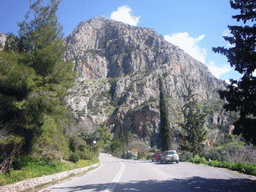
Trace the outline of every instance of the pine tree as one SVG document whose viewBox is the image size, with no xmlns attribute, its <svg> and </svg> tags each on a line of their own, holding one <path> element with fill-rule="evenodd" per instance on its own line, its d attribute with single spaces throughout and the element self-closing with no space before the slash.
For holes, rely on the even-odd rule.
<svg viewBox="0 0 256 192">
<path fill-rule="evenodd" d="M 160 78 L 159 79 L 160 100 L 159 102 L 160 112 L 160 135 L 161 147 L 162 151 L 168 150 L 172 148 L 172 131 L 170 127 L 169 113 L 167 103 L 166 97 L 164 93 L 163 82 L 164 81 Z"/>
<path fill-rule="evenodd" d="M 179 125 L 182 129 L 181 128 L 180 136 L 182 139 L 184 143 L 184 148 L 190 152 L 193 153 L 193 157 L 198 153 L 200 154 L 204 146 L 201 142 L 205 141 L 207 132 L 205 131 L 204 126 L 206 114 L 202 112 L 198 104 L 198 102 L 193 93 L 193 92 L 190 85 L 188 88 L 188 93 L 187 95 L 183 95 L 185 102 L 184 106 L 182 108 L 183 118 L 183 122 L 180 122 Z"/>
<path fill-rule="evenodd" d="M 0 154 L 4 149 L 6 154 L 10 154 L 18 143 L 9 138 L 17 137 L 17 141 L 24 145 L 22 147 L 22 152 L 26 154 L 30 152 L 33 142 L 36 142 L 35 138 L 39 137 L 43 132 L 51 129 L 51 125 L 43 121 L 54 122 L 54 128 L 56 133 L 60 133 L 60 127 L 57 122 L 61 121 L 62 115 L 65 111 L 65 103 L 63 99 L 68 88 L 72 86 L 75 79 L 75 74 L 72 70 L 73 66 L 71 62 L 66 62 L 63 60 L 64 56 L 64 42 L 62 33 L 62 29 L 57 20 L 56 13 L 60 1 L 50 0 L 48 6 L 42 6 L 42 0 L 37 0 L 35 3 L 31 4 L 29 13 L 33 13 L 32 19 L 28 13 L 24 22 L 18 24 L 20 28 L 19 36 L 9 35 L 4 48 L 0 53 L 0 131 L 7 133 L 4 137 L 6 142 L 0 138 Z M 0 157 L 0 163 L 4 162 L 4 158 Z M 7 151 L 5 146 L 10 146 Z M 8 160 L 10 162 L 14 155 Z M 57 141 L 59 137 L 54 139 Z M 42 147 L 47 149 L 47 146 Z"/>
<path fill-rule="evenodd" d="M 256 144 L 255 123 L 256 125 L 256 77 L 252 74 L 255 73 L 256 63 L 256 51 L 255 47 L 256 43 L 256 26 L 255 22 L 256 18 L 256 2 L 253 0 L 230 0 L 231 8 L 235 9 L 240 10 L 240 14 L 232 17 L 238 21 L 244 21 L 244 26 L 228 26 L 229 29 L 232 36 L 226 36 L 223 38 L 233 46 L 229 48 L 220 47 L 214 48 L 213 47 L 213 51 L 224 55 L 228 58 L 228 62 L 230 63 L 231 67 L 235 67 L 235 70 L 242 74 L 242 78 L 238 80 L 230 79 L 231 83 L 226 91 L 220 91 L 220 95 L 222 99 L 226 99 L 227 103 L 224 107 L 226 110 L 238 112 L 239 116 L 238 120 L 234 122 L 235 128 L 233 133 L 238 135 L 242 134 L 246 141 Z M 247 21 L 251 21 L 251 25 L 246 25 Z"/>
</svg>

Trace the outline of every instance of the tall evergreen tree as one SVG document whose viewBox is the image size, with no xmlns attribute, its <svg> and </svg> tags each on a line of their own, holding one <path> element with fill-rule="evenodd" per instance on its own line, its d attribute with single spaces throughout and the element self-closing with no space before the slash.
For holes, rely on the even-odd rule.
<svg viewBox="0 0 256 192">
<path fill-rule="evenodd" d="M 54 123 L 54 127 L 59 128 L 56 118 L 60 119 L 61 114 L 65 109 L 65 104 L 63 99 L 66 93 L 66 90 L 72 86 L 75 79 L 75 73 L 72 72 L 73 66 L 71 62 L 66 62 L 63 60 L 64 56 L 64 42 L 62 33 L 62 29 L 57 20 L 56 13 L 59 3 L 57 0 L 50 0 L 48 6 L 42 6 L 42 0 L 37 0 L 35 3 L 31 4 L 29 13 L 33 14 L 32 19 L 27 13 L 25 20 L 18 24 L 20 29 L 18 38 L 10 34 L 4 48 L 0 53 L 0 131 L 4 130 L 5 134 L 4 139 L 0 138 L 0 154 L 4 150 L 6 154 L 11 154 L 18 142 L 13 142 L 15 137 L 19 142 L 24 144 L 22 150 L 26 155 L 30 152 L 33 142 L 37 142 L 33 139 L 49 128 L 44 125 L 44 121 L 50 122 Z M 11 160 L 15 154 L 13 152 L 11 158 L 7 155 L 7 161 L 11 162 Z M 0 157 L 0 163 L 5 161 L 4 157 Z M 0 167 L 5 165 L 0 164 Z"/>
<path fill-rule="evenodd" d="M 190 85 L 188 88 L 188 93 L 187 95 L 183 95 L 185 103 L 183 107 L 182 108 L 183 118 L 183 122 L 179 123 L 179 125 L 182 129 L 181 130 L 180 135 L 184 143 L 184 146 L 186 150 L 193 153 L 193 157 L 198 153 L 200 154 L 204 146 L 201 142 L 205 141 L 207 132 L 204 128 L 205 119 L 206 115 L 207 114 L 203 113 L 198 104 L 198 102 L 193 93 L 193 92 Z"/>
<path fill-rule="evenodd" d="M 235 128 L 233 133 L 241 135 L 249 142 L 256 144 L 255 123 L 256 125 L 256 79 L 255 75 L 256 61 L 256 51 L 255 47 L 256 43 L 256 0 L 230 0 L 231 8 L 238 10 L 240 10 L 240 14 L 236 15 L 232 17 L 238 21 L 244 21 L 244 26 L 228 26 L 231 36 L 224 36 L 224 39 L 230 43 L 233 47 L 227 48 L 221 47 L 213 48 L 213 51 L 224 55 L 228 58 L 228 62 L 230 63 L 231 67 L 235 67 L 235 70 L 242 74 L 242 78 L 238 80 L 230 79 L 231 83 L 228 87 L 228 91 L 220 91 L 220 95 L 222 99 L 226 99 L 227 103 L 224 107 L 226 110 L 239 112 L 239 116 L 238 121 L 234 122 Z M 245 24 L 249 21 L 252 22 L 248 25 Z"/>
<path fill-rule="evenodd" d="M 168 150 L 172 148 L 172 131 L 170 127 L 169 113 L 167 103 L 166 97 L 164 93 L 163 82 L 164 81 L 160 78 L 159 77 L 159 82 L 160 98 L 159 102 L 160 112 L 160 135 L 161 147 L 162 151 Z"/>
</svg>

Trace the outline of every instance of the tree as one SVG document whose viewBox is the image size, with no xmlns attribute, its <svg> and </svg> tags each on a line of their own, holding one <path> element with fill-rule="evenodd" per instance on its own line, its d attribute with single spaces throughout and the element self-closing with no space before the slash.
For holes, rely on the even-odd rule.
<svg viewBox="0 0 256 192">
<path fill-rule="evenodd" d="M 183 122 L 180 122 L 179 125 L 182 129 L 180 133 L 180 137 L 183 139 L 185 149 L 192 153 L 193 153 L 193 157 L 198 153 L 200 154 L 204 146 L 201 142 L 205 141 L 207 132 L 204 128 L 204 126 L 206 114 L 202 112 L 202 111 L 199 106 L 198 102 L 193 93 L 193 92 L 190 85 L 188 88 L 188 94 L 183 96 L 185 103 L 182 108 L 183 118 Z"/>
<path fill-rule="evenodd" d="M 65 114 L 65 104 L 64 99 L 67 89 L 71 87 L 75 79 L 75 74 L 72 70 L 74 65 L 70 62 L 63 61 L 65 50 L 62 29 L 57 20 L 56 13 L 59 3 L 57 0 L 50 0 L 48 6 L 42 6 L 43 0 L 37 0 L 35 3 L 31 4 L 29 13 L 33 13 L 32 17 L 27 14 L 25 20 L 18 24 L 20 28 L 19 32 L 19 36 L 9 35 L 4 48 L 0 53 L 0 130 L 4 129 L 8 130 L 7 138 L 19 138 L 20 143 L 24 145 L 19 148 L 25 154 L 29 154 L 33 145 L 37 142 L 35 138 L 39 137 L 47 129 L 51 130 L 51 126 L 48 122 L 51 120 L 55 121 L 54 129 L 63 112 Z M 2 141 L 2 150 L 10 145 L 14 147 L 18 144 L 12 139 L 7 139 Z M 5 159 L 1 159 L 0 163 Z"/>
<path fill-rule="evenodd" d="M 164 81 L 160 78 L 159 79 L 160 100 L 159 102 L 160 112 L 160 137 L 161 147 L 162 151 L 168 150 L 172 148 L 172 134 L 170 126 L 169 114 L 168 109 L 166 97 L 164 93 L 163 82 Z"/>
<path fill-rule="evenodd" d="M 228 102 L 224 106 L 225 110 L 234 111 L 239 113 L 239 118 L 234 122 L 235 128 L 233 133 L 238 135 L 242 134 L 246 141 L 256 144 L 255 123 L 256 125 L 256 79 L 254 74 L 256 66 L 256 51 L 255 47 L 256 43 L 256 26 L 255 22 L 256 18 L 256 2 L 253 0 L 230 0 L 231 8 L 240 10 L 240 14 L 232 17 L 238 21 L 243 21 L 245 26 L 228 26 L 229 29 L 232 36 L 224 36 L 224 39 L 230 43 L 233 47 L 227 48 L 221 47 L 213 48 L 213 51 L 224 55 L 228 58 L 228 62 L 230 63 L 231 67 L 235 67 L 235 70 L 242 74 L 242 78 L 238 80 L 230 79 L 231 83 L 228 87 L 228 90 L 221 91 L 219 92 L 222 99 L 224 99 Z M 245 25 L 247 21 L 251 21 L 251 25 Z"/>
</svg>

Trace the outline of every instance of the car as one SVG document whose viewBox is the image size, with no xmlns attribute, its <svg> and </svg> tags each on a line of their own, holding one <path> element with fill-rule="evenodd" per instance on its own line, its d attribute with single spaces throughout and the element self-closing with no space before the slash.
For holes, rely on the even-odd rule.
<svg viewBox="0 0 256 192">
<path fill-rule="evenodd" d="M 163 152 L 157 152 L 153 155 L 152 156 L 152 162 L 157 161 L 157 162 L 160 161 L 160 158 Z"/>
<path fill-rule="evenodd" d="M 166 163 L 173 162 L 179 163 L 179 156 L 176 150 L 167 150 L 166 152 L 165 150 L 160 158 L 160 162 L 162 163 Z"/>
</svg>

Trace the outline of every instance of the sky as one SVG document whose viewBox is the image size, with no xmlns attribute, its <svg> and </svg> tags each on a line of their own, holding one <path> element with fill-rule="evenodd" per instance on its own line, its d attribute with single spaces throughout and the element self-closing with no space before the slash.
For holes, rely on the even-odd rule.
<svg viewBox="0 0 256 192">
<path fill-rule="evenodd" d="M 154 29 L 156 33 L 160 34 L 169 42 L 178 46 L 197 60 L 205 64 L 216 78 L 228 81 L 230 79 L 238 79 L 242 76 L 233 69 L 227 61 L 226 57 L 212 51 L 212 47 L 224 47 L 229 48 L 230 46 L 223 38 L 223 36 L 229 35 L 228 25 L 243 25 L 232 18 L 233 15 L 240 14 L 238 10 L 231 9 L 229 0 L 62 0 L 57 13 L 58 21 L 63 27 L 63 32 L 65 37 L 73 31 L 77 27 L 80 22 L 89 20 L 94 17 L 106 17 L 110 19 L 117 20 L 135 26 L 150 28 Z M 25 15 L 29 9 L 29 0 L 0 0 L 0 33 L 6 33 L 10 32 L 18 35 L 19 28 L 16 23 L 23 21 Z"/>
</svg>

